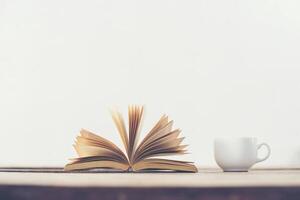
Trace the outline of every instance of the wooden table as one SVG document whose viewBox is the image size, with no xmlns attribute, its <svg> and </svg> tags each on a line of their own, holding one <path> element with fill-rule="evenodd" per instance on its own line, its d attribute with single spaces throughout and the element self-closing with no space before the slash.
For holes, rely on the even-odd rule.
<svg viewBox="0 0 300 200">
<path fill-rule="evenodd" d="M 287 199 L 300 200 L 300 169 L 263 169 L 240 173 L 228 172 L 224 173 L 217 169 L 200 169 L 198 173 L 122 173 L 110 172 L 64 173 L 60 168 L 42 169 L 33 168 L 29 169 L 15 168 L 0 168 L 0 199 L 6 200 L 15 199 L 42 199 L 46 200 L 69 199 L 81 200 L 86 199 L 92 200 L 97 199 L 117 199 L 121 200 L 134 199 L 141 199 L 145 200 L 152 199 L 171 199 L 175 200 L 188 199 L 202 199 L 219 200 L 223 199 L 236 200 L 242 199 L 247 200 L 271 199 L 276 200 Z"/>
</svg>

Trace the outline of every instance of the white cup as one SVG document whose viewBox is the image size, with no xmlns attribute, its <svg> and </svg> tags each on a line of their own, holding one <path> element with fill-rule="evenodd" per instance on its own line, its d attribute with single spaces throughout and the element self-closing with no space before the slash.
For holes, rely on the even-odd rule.
<svg viewBox="0 0 300 200">
<path fill-rule="evenodd" d="M 219 138 L 215 139 L 214 144 L 214 153 L 215 159 L 217 163 L 225 172 L 242 171 L 247 171 L 255 164 L 263 161 L 269 158 L 271 151 L 269 145 L 265 143 L 257 144 L 257 139 L 249 137 L 242 137 L 240 138 Z M 262 146 L 266 146 L 268 152 L 266 156 L 262 158 L 258 158 L 257 152 Z"/>
</svg>

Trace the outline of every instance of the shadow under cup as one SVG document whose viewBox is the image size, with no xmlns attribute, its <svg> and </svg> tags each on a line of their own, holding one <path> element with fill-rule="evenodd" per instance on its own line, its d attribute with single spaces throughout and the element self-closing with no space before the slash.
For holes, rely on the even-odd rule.
<svg viewBox="0 0 300 200">
<path fill-rule="evenodd" d="M 257 144 L 257 138 L 246 137 L 240 138 L 218 138 L 214 140 L 214 153 L 215 159 L 218 165 L 226 172 L 231 172 L 235 171 L 238 172 L 243 172 L 247 171 L 255 164 L 262 161 L 266 160 L 270 155 L 270 146 L 265 143 Z M 263 158 L 258 158 L 257 152 L 263 145 L 268 149 L 268 154 Z"/>
</svg>

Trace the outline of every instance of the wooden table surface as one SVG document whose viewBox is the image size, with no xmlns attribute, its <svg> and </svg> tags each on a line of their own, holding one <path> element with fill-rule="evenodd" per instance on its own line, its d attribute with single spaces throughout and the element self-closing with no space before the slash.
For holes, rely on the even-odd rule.
<svg viewBox="0 0 300 200">
<path fill-rule="evenodd" d="M 35 199 L 39 199 L 44 193 L 48 194 L 46 199 L 76 199 L 79 193 L 84 196 L 79 195 L 80 199 L 97 199 L 99 195 L 106 199 L 138 199 L 145 194 L 149 194 L 142 199 L 152 198 L 159 199 L 199 199 L 203 197 L 207 197 L 211 199 L 232 199 L 236 200 L 241 199 L 269 199 L 264 195 L 268 195 L 274 199 L 300 199 L 300 169 L 268 169 L 252 170 L 248 172 L 227 172 L 225 173 L 218 169 L 199 169 L 199 173 L 119 173 L 113 172 L 65 173 L 60 169 L 26 169 L 0 168 L 0 197 L 5 197 L 5 199 Z"/>
<path fill-rule="evenodd" d="M 268 170 L 252 170 L 248 172 L 227 172 L 225 173 L 218 169 L 199 169 L 199 173 L 115 173 L 100 172 L 96 173 L 61 173 L 61 170 L 45 170 L 47 173 L 36 170 L 30 170 L 26 170 L 21 172 L 16 172 L 17 170 L 2 172 L 0 171 L 0 185 L 26 185 L 49 186 L 82 187 L 154 187 L 185 187 L 189 188 L 210 187 L 258 187 L 267 186 L 271 187 L 284 186 L 296 186 L 300 187 L 300 170 L 280 170 L 276 169 Z"/>
</svg>

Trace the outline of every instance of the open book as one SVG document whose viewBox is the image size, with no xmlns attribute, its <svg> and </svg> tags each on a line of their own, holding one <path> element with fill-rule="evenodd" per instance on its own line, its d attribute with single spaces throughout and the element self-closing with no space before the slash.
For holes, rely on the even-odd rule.
<svg viewBox="0 0 300 200">
<path fill-rule="evenodd" d="M 158 158 L 157 157 L 174 155 L 185 154 L 187 145 L 181 145 L 184 138 L 178 136 L 181 134 L 179 129 L 172 130 L 173 121 L 169 121 L 167 116 L 162 116 L 161 118 L 152 129 L 138 145 L 139 130 L 143 113 L 143 107 L 137 106 L 129 106 L 128 111 L 129 124 L 128 131 L 126 130 L 124 121 L 120 113 L 116 111 L 111 114 L 127 152 L 124 152 L 112 142 L 104 138 L 86 130 L 82 129 L 79 136 L 77 136 L 74 147 L 79 157 L 71 160 L 71 162 L 65 166 L 65 171 L 103 168 L 107 168 L 128 171 L 151 170 L 168 170 L 192 172 L 197 172 L 197 168 L 190 162 Z"/>
</svg>

